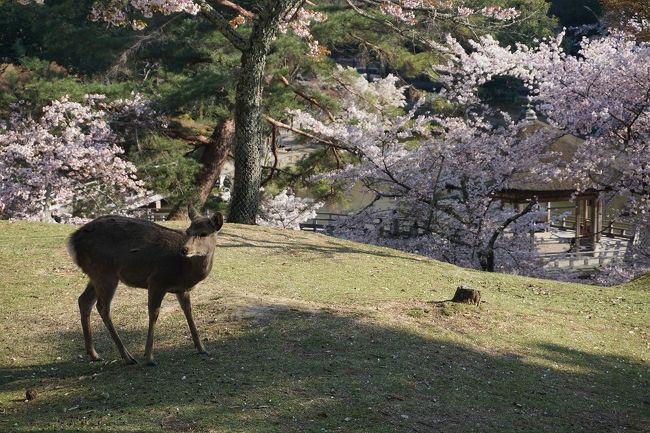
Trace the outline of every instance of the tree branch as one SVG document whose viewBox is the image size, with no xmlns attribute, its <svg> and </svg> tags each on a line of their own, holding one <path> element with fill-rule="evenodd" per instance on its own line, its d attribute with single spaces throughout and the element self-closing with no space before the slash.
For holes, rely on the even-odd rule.
<svg viewBox="0 0 650 433">
<path fill-rule="evenodd" d="M 235 11 L 240 15 L 250 19 L 256 19 L 257 15 L 237 4 L 231 1 L 227 0 L 211 0 L 218 5 L 224 7 L 229 8 Z"/>
<path fill-rule="evenodd" d="M 494 262 L 494 247 L 498 238 L 501 234 L 509 225 L 530 212 L 538 205 L 538 198 L 535 196 L 524 210 L 506 219 L 493 233 L 487 245 L 479 254 L 479 260 L 484 271 L 494 272 L 495 263 Z"/>
<path fill-rule="evenodd" d="M 280 79 L 285 86 L 291 90 L 297 95 L 301 97 L 322 110 L 328 117 L 331 122 L 335 121 L 333 114 L 325 107 L 313 98 L 307 95 L 301 91 L 291 84 L 289 82 L 286 77 L 280 75 Z"/>
<path fill-rule="evenodd" d="M 339 149 L 350 151 L 353 151 L 349 148 L 328 140 L 326 140 L 317 136 L 284 123 L 273 118 L 267 115 L 264 115 L 264 119 L 269 123 L 280 128 L 288 130 L 303 136 L 314 140 L 319 143 Z"/>
<path fill-rule="evenodd" d="M 201 14 L 217 28 L 231 43 L 235 48 L 243 52 L 248 49 L 248 40 L 245 38 L 231 26 L 228 20 L 211 6 L 206 0 L 196 0 L 196 2 L 201 8 Z"/>
</svg>

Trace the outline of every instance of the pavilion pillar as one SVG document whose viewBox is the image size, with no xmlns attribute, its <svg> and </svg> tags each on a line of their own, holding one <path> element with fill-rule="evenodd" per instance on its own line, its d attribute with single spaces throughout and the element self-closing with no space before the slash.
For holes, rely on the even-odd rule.
<svg viewBox="0 0 650 433">
<path fill-rule="evenodd" d="M 597 243 L 601 240 L 603 228 L 603 201 L 599 194 L 595 201 L 596 211 L 595 212 L 596 220 L 595 229 L 596 237 L 595 239 Z"/>
<path fill-rule="evenodd" d="M 582 200 L 577 197 L 575 208 L 575 241 L 574 243 L 575 247 L 575 251 L 580 251 L 581 238 L 581 214 L 582 216 L 581 208 Z"/>
<path fill-rule="evenodd" d="M 546 231 L 550 231 L 552 219 L 551 202 L 547 202 L 547 206 L 546 227 Z"/>
<path fill-rule="evenodd" d="M 590 230 L 591 226 L 591 222 L 589 220 L 589 210 L 590 198 L 583 198 L 581 201 L 581 217 L 582 225 L 580 235 L 582 239 L 582 244 L 589 250 L 593 248 L 592 237 L 591 239 L 592 233 Z"/>
<path fill-rule="evenodd" d="M 596 245 L 598 241 L 597 239 L 598 235 L 597 225 L 598 221 L 597 212 L 597 203 L 598 201 L 596 197 L 589 199 L 589 227 L 590 241 L 593 249 L 595 250 Z"/>
</svg>

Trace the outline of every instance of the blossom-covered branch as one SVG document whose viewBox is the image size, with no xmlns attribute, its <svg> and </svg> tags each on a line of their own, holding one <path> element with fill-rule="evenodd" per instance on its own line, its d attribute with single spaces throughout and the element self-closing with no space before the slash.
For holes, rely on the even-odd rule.
<svg viewBox="0 0 650 433">
<path fill-rule="evenodd" d="M 116 208 L 126 196 L 144 193 L 143 184 L 137 179 L 135 166 L 121 158 L 123 151 L 119 144 L 125 134 L 139 122 L 150 122 L 151 111 L 146 100 L 137 95 L 130 99 L 107 102 L 103 95 L 87 95 L 83 103 L 70 101 L 68 97 L 61 98 L 44 107 L 41 117 L 34 120 L 26 107 L 17 106 L 15 112 L 6 124 L 0 124 L 0 217 L 5 218 L 34 219 L 48 219 L 52 210 L 77 207 L 77 211 L 88 214 L 105 210 L 109 207 Z M 112 120 L 121 124 L 111 128 Z M 85 209 L 81 211 L 78 206 L 84 202 Z M 116 128 L 121 129 L 121 134 L 116 133 Z"/>
</svg>

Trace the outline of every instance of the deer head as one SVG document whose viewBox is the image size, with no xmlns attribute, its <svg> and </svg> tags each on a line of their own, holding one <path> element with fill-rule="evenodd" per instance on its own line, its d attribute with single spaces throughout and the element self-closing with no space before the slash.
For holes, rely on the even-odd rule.
<svg viewBox="0 0 650 433">
<path fill-rule="evenodd" d="M 188 209 L 188 214 L 192 222 L 185 232 L 187 236 L 187 240 L 181 249 L 181 255 L 186 257 L 203 256 L 211 255 L 214 251 L 216 243 L 216 235 L 223 226 L 223 215 L 219 212 L 210 218 L 199 215 L 191 205 Z"/>
</svg>

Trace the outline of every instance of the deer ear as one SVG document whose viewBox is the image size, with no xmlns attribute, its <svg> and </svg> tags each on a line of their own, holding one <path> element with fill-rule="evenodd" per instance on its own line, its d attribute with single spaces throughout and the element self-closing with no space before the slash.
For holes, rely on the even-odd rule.
<svg viewBox="0 0 650 433">
<path fill-rule="evenodd" d="M 215 215 L 212 216 L 210 220 L 214 227 L 216 232 L 220 231 L 223 225 L 224 220 L 223 217 L 222 213 L 216 211 Z"/>
<path fill-rule="evenodd" d="M 188 215 L 191 221 L 195 220 L 198 215 L 198 213 L 195 208 L 191 205 L 188 205 Z"/>
</svg>

